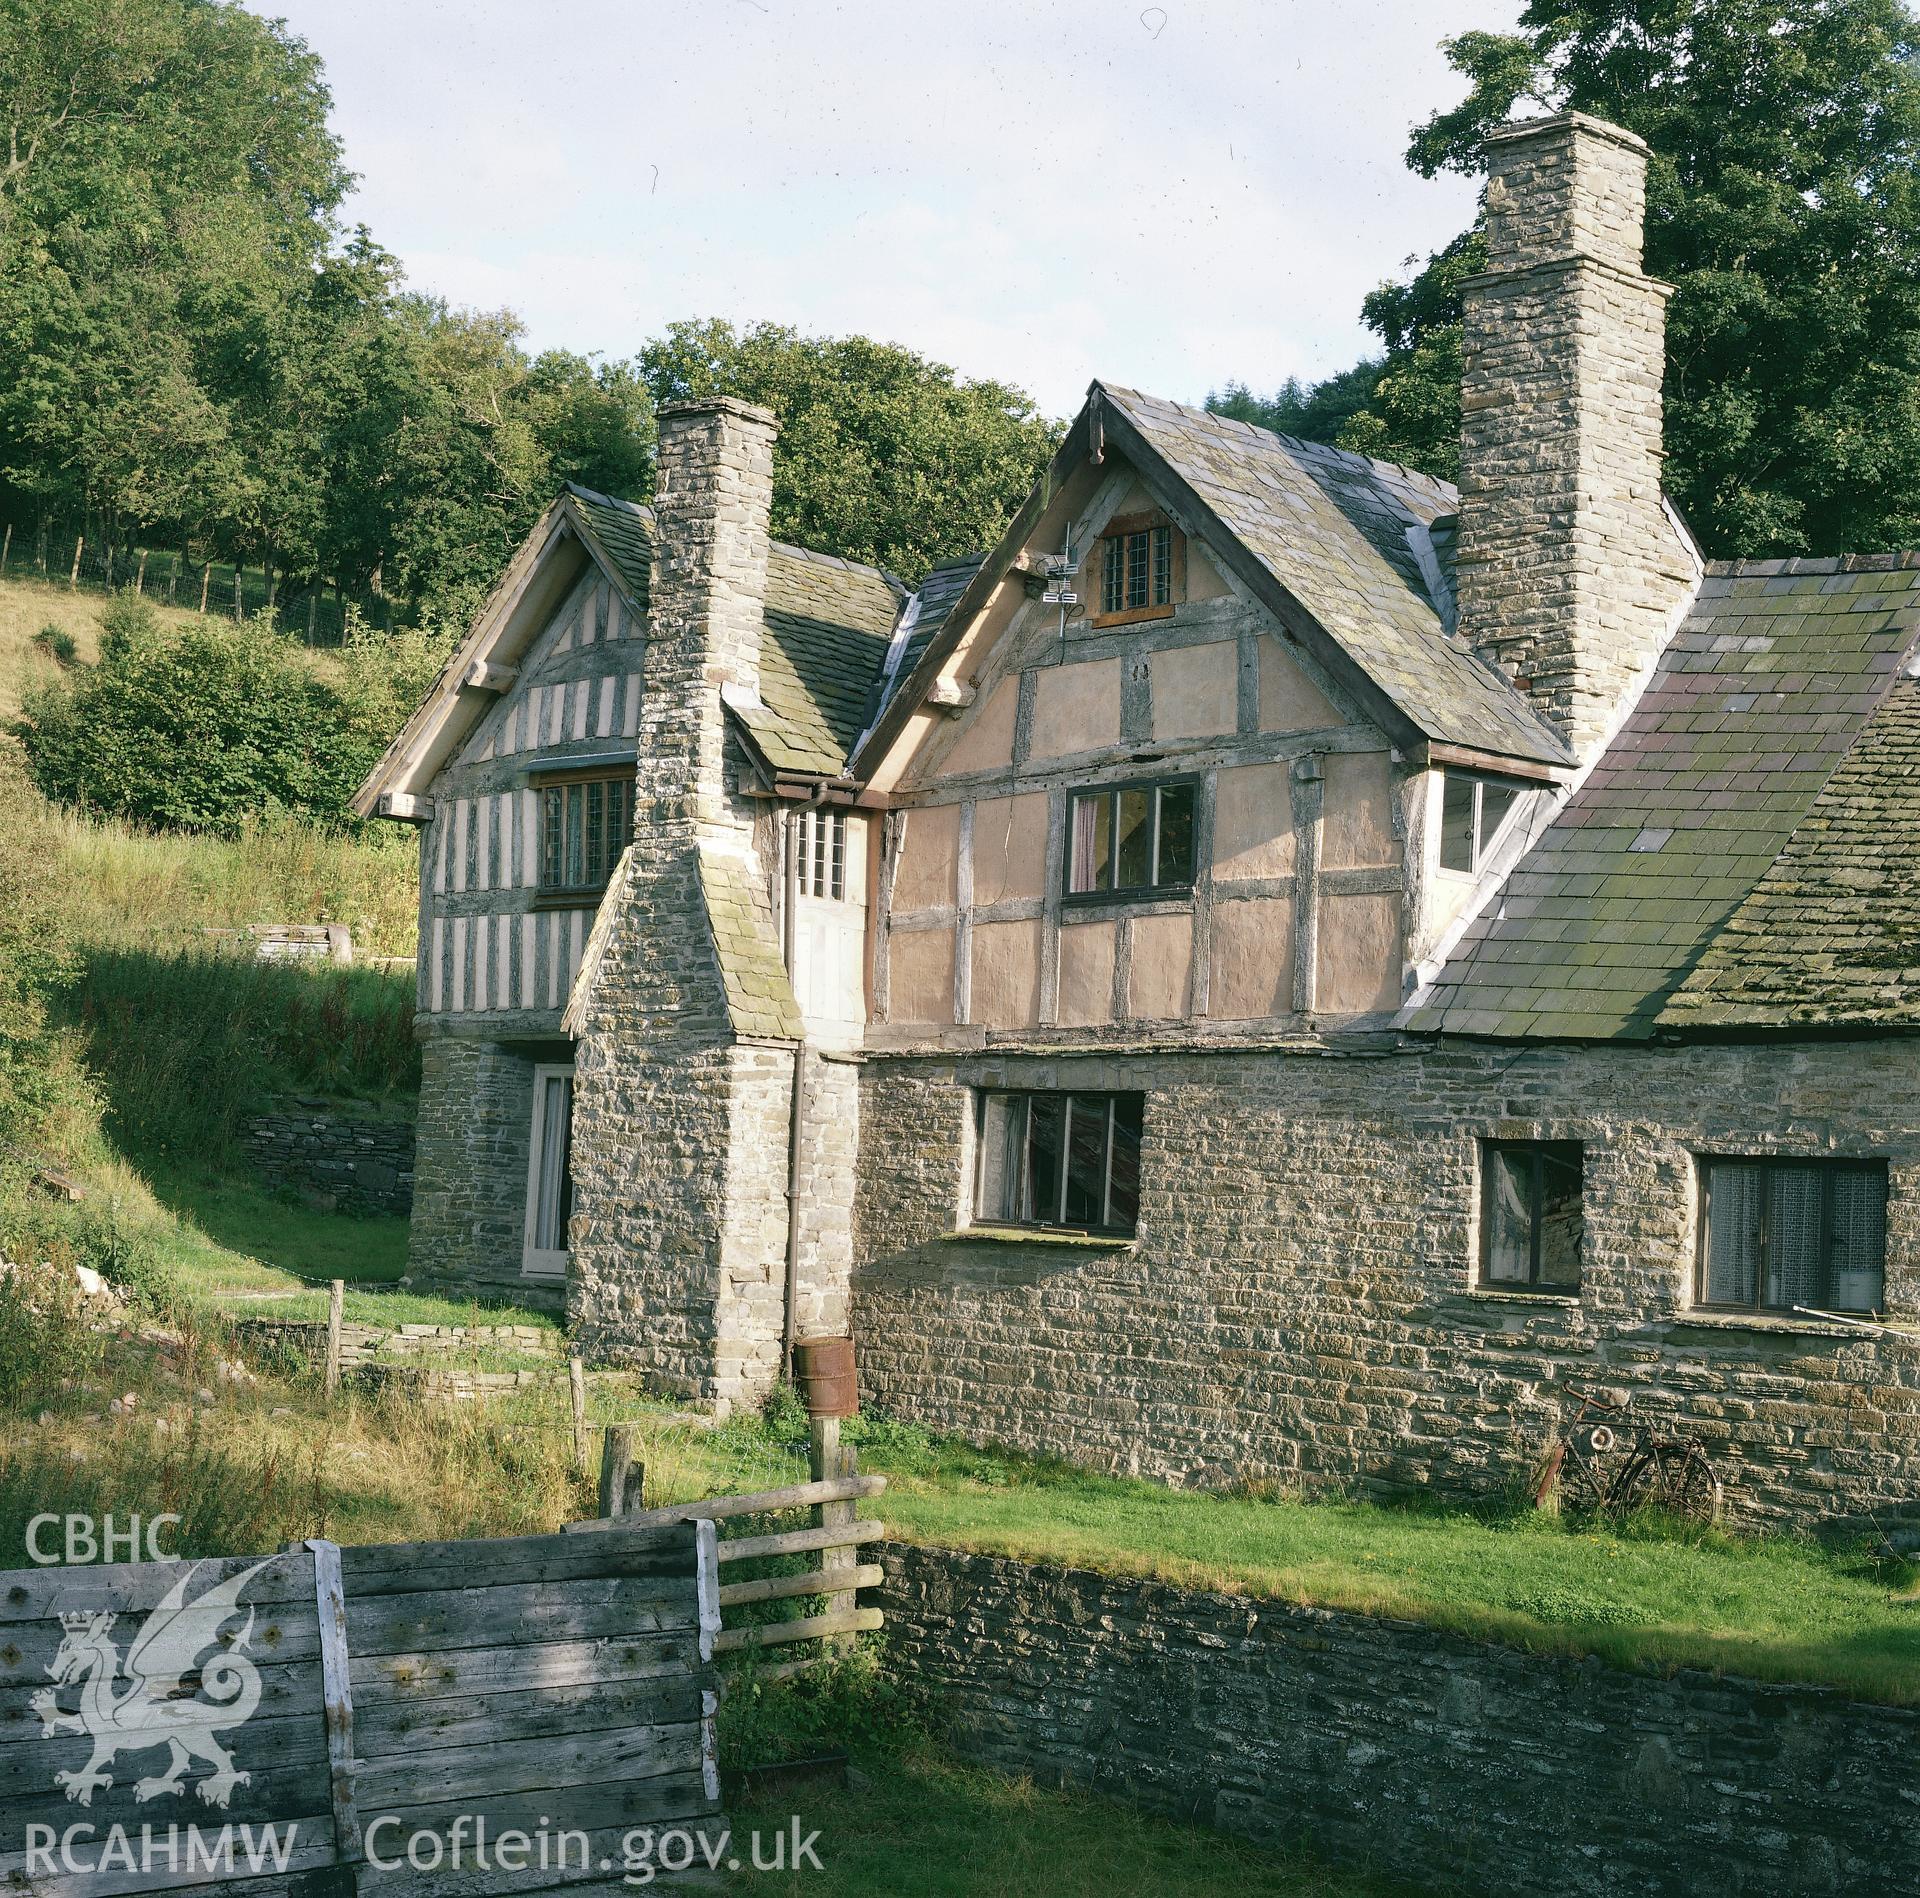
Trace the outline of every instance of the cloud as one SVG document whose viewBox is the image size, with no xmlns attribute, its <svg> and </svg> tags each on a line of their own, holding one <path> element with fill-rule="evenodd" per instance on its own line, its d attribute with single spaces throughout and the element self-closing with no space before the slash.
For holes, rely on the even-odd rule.
<svg viewBox="0 0 1920 1898">
<path fill-rule="evenodd" d="M 1434 45 L 1440 28 L 1511 27 L 1515 0 L 1464 0 L 1440 22 L 1430 0 L 1205 0 L 1168 6 L 1156 33 L 1130 0 L 975 0 L 961 8 L 862 0 L 654 0 L 646 9 L 594 0 L 543 13 L 534 32 L 523 0 L 396 8 L 387 0 L 291 0 L 284 11 L 326 61 L 348 158 L 363 180 L 349 211 L 405 260 L 415 287 L 524 316 L 532 343 L 627 354 L 674 317 L 715 315 L 877 335 L 1029 389 L 1053 412 L 1070 411 L 1094 372 L 1190 398 L 1234 375 L 1263 386 L 1344 367 L 1370 342 L 1356 318 L 1361 295 L 1408 256 L 1446 242 L 1471 213 L 1469 181 L 1420 182 L 1401 163 L 1408 125 L 1460 92 Z"/>
</svg>

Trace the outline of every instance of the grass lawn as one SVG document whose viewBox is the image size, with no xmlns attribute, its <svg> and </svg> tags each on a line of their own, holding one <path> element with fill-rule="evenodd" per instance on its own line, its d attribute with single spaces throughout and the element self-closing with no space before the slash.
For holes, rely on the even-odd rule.
<svg viewBox="0 0 1920 1898">
<path fill-rule="evenodd" d="M 1543 1652 L 1593 1655 L 1620 1666 L 1703 1667 L 1771 1679 L 1827 1682 L 1869 1699 L 1920 1705 L 1920 1572 L 1911 1564 L 1791 1538 L 1682 1533 L 1654 1523 L 1574 1525 L 1535 1511 L 1294 1500 L 1176 1490 L 947 1442 L 885 1424 L 863 1431 L 862 1469 L 889 1474 L 889 1491 L 868 1510 L 905 1539 L 1414 1621 Z M 753 1419 L 712 1431 L 657 1418 L 649 1423 L 648 1496 L 664 1501 L 795 1480 L 803 1450 Z"/>
<path fill-rule="evenodd" d="M 1379 1898 L 1405 1889 L 1239 1843 L 1204 1829 L 1159 1821 L 1082 1793 L 1055 1791 L 959 1764 L 926 1747 L 868 1762 L 858 1791 L 823 1791 L 810 1787 L 728 1805 L 737 1849 L 757 1830 L 771 1859 L 773 1839 L 799 1817 L 802 1838 L 815 1829 L 821 1868 L 742 1876 L 740 1888 L 774 1898 L 853 1898 L 882 1893 L 907 1898 L 1105 1898 L 1111 1894 L 1152 1893 L 1158 1898 Z"/>
</svg>

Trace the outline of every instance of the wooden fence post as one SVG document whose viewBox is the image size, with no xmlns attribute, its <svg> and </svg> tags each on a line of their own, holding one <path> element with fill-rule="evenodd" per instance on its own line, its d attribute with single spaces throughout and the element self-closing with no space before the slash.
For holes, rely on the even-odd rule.
<svg viewBox="0 0 1920 1898">
<path fill-rule="evenodd" d="M 639 1432 L 633 1424 L 612 1424 L 607 1426 L 603 1438 L 598 1512 L 602 1518 L 618 1518 L 637 1511 L 643 1506 L 644 1464 L 635 1457 L 634 1450 Z"/>
<path fill-rule="evenodd" d="M 0 543 L 0 576 L 4 575 L 7 559 L 10 553 L 10 547 L 13 531 L 13 527 L 10 522 L 5 529 L 4 541 Z"/>
<path fill-rule="evenodd" d="M 76 589 L 84 541 L 84 534 L 77 536 L 70 572 L 69 581 L 70 590 Z"/>
<path fill-rule="evenodd" d="M 341 1365 L 344 1289 L 343 1281 L 337 1278 L 330 1281 L 325 1371 L 325 1392 L 330 1397 L 337 1393 L 341 1379 Z"/>
<path fill-rule="evenodd" d="M 140 550 L 134 590 L 137 597 L 143 595 L 144 589 L 144 579 L 147 566 L 148 556 L 147 550 Z"/>
<path fill-rule="evenodd" d="M 242 569 L 237 557 L 233 568 L 234 580 L 233 616 L 236 623 L 240 623 L 244 616 L 242 586 Z"/>
<path fill-rule="evenodd" d="M 210 560 L 203 565 L 202 583 L 198 610 L 203 616 L 207 610 L 210 582 L 211 562 Z"/>
<path fill-rule="evenodd" d="M 809 1431 L 810 1464 L 815 1482 L 857 1475 L 857 1452 L 840 1442 L 840 1419 L 836 1417 L 811 1417 Z M 813 1524 L 820 1528 L 841 1528 L 855 1521 L 856 1503 L 850 1499 L 817 1504 L 812 1511 Z M 823 1551 L 822 1570 L 832 1573 L 858 1567 L 858 1557 L 850 1546 Z M 823 1613 L 829 1616 L 852 1612 L 857 1606 L 857 1594 L 850 1588 L 828 1592 Z M 827 1641 L 829 1653 L 848 1654 L 854 1645 L 853 1635 L 838 1635 Z"/>
<path fill-rule="evenodd" d="M 103 583 L 110 592 L 112 587 L 113 573 L 113 557 L 114 551 L 113 544 L 110 539 L 106 544 L 103 577 Z"/>
<path fill-rule="evenodd" d="M 576 1465 L 583 1474 L 588 1468 L 588 1458 L 584 1366 L 578 1351 L 569 1352 L 568 1365 L 569 1387 Z"/>
</svg>

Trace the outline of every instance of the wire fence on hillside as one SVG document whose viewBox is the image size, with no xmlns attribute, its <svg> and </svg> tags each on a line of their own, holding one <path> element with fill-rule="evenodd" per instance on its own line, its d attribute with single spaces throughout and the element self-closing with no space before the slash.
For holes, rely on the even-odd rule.
<svg viewBox="0 0 1920 1898">
<path fill-rule="evenodd" d="M 392 602 L 383 596 L 354 594 L 329 581 L 290 583 L 262 569 L 219 560 L 195 560 L 181 549 L 115 545 L 70 526 L 0 521 L 0 579 L 35 579 L 74 590 L 103 591 L 128 590 L 159 605 L 241 619 L 273 612 L 284 629 L 311 645 L 339 645 L 344 638 L 350 609 L 357 608 L 366 623 L 385 631 L 396 623 Z"/>
</svg>

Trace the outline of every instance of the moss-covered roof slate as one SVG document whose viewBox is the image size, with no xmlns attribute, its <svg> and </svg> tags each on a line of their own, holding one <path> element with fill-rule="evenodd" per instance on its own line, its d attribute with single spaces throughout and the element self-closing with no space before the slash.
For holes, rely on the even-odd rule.
<svg viewBox="0 0 1920 1898">
<path fill-rule="evenodd" d="M 570 482 L 566 490 L 577 503 L 592 534 L 614 566 L 632 604 L 643 613 L 649 604 L 654 542 L 654 523 L 651 510 L 640 504 L 599 493 Z"/>
<path fill-rule="evenodd" d="M 1562 735 L 1500 671 L 1447 631 L 1406 531 L 1455 514 L 1458 493 L 1447 483 L 1354 453 L 1278 435 L 1244 422 L 1101 383 L 1100 388 L 1222 523 L 1312 615 L 1359 669 L 1425 736 L 1538 764 L 1567 765 L 1572 755 Z"/>
<path fill-rule="evenodd" d="M 1761 880 L 1734 913 L 1661 1012 L 1661 1025 L 1682 1028 L 1780 1027 L 1859 1024 L 1920 1026 L 1920 680 L 1903 678 L 1893 687 Z"/>
<path fill-rule="evenodd" d="M 757 893 L 739 861 L 703 846 L 699 854 L 699 869 L 711 933 L 732 1026 L 738 1035 L 792 1041 L 802 1038 L 803 1028 L 796 998 L 776 944 L 770 905 Z"/>
<path fill-rule="evenodd" d="M 1657 1032 L 1670 999 L 1767 877 L 1887 694 L 1920 627 L 1920 556 L 1870 556 L 1841 561 L 1762 562 L 1710 569 L 1695 605 L 1635 709 L 1590 775 L 1519 864 L 1488 911 L 1472 924 L 1409 1025 L 1415 1030 L 1509 1037 L 1644 1038 Z"/>
<path fill-rule="evenodd" d="M 838 777 L 863 726 L 902 602 L 902 591 L 877 569 L 775 542 L 770 548 L 761 657 L 760 706 L 731 707 L 769 763 L 781 770 Z"/>
</svg>

